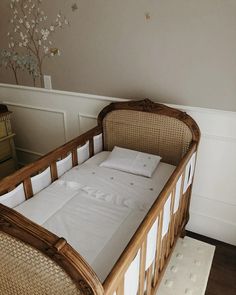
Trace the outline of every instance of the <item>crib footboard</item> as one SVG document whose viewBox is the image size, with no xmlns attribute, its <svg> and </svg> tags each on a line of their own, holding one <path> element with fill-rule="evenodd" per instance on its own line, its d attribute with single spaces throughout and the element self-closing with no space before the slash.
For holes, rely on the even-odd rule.
<svg viewBox="0 0 236 295">
<path fill-rule="evenodd" d="M 63 238 L 59 238 L 55 235 L 40 227 L 16 212 L 5 206 L 0 204 L 0 289 L 0 293 L 6 295 L 13 295 L 17 294 L 22 295 L 43 294 L 62 295 L 69 294 L 84 295 L 103 294 L 103 288 L 96 275 L 89 266 L 83 259 Z"/>
<path fill-rule="evenodd" d="M 143 295 L 143 294 L 150 295 L 155 294 L 157 290 L 165 269 L 178 238 L 184 230 L 189 217 L 188 214 L 190 197 L 196 156 L 197 145 L 193 144 L 188 152 L 174 172 L 154 204 L 118 261 L 109 275 L 103 284 L 105 295 L 136 295 L 134 294 Z"/>
</svg>

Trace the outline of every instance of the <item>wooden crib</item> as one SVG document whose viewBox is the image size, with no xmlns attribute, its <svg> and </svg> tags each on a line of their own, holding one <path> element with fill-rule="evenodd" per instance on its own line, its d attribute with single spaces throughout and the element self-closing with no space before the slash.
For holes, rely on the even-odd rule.
<svg viewBox="0 0 236 295">
<path fill-rule="evenodd" d="M 135 259 L 139 258 L 139 275 L 137 279 L 137 294 L 155 294 L 177 240 L 179 236 L 184 235 L 185 227 L 189 218 L 189 208 L 196 157 L 200 135 L 199 128 L 193 119 L 184 112 L 146 100 L 112 103 L 104 108 L 98 116 L 98 125 L 94 128 L 83 134 L 44 156 L 34 163 L 23 168 L 0 182 L 0 203 L 2 198 L 9 198 L 13 208 L 17 201 L 13 192 L 21 185 L 25 189 L 23 198 L 28 199 L 33 197 L 33 192 L 31 178 L 49 167 L 51 175 L 52 182 L 58 179 L 58 171 L 57 160 L 66 158 L 71 152 L 73 167 L 79 164 L 77 149 L 82 146 L 89 145 L 89 158 L 101 150 L 111 151 L 116 146 L 156 154 L 162 157 L 162 161 L 177 166 L 141 224 L 135 233 L 104 282 L 100 282 L 95 273 L 82 257 L 66 241 L 31 221 L 7 206 L 0 204 L 0 293 L 4 295 L 64 294 L 105 295 L 134 295 L 125 293 L 125 284 L 127 284 L 127 273 Z M 154 226 L 158 227 L 155 243 L 155 254 L 150 253 L 149 238 Z M 168 213 L 170 220 L 167 233 L 162 236 L 163 220 Z M 168 199 L 170 203 L 170 209 L 166 210 Z M 147 265 L 147 257 L 152 258 Z"/>
</svg>

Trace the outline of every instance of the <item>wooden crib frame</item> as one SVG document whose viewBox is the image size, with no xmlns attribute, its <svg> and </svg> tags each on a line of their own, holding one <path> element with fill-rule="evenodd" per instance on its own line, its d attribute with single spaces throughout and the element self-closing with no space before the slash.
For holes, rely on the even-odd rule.
<svg viewBox="0 0 236 295">
<path fill-rule="evenodd" d="M 58 159 L 63 159 L 71 152 L 73 166 L 78 165 L 77 148 L 89 141 L 89 153 L 90 157 L 94 155 L 94 136 L 103 133 L 103 150 L 111 150 L 114 145 L 136 149 L 146 152 L 159 153 L 165 162 L 177 165 L 174 171 L 141 224 L 102 285 L 92 269 L 84 260 L 64 239 L 60 238 L 38 225 L 32 222 L 12 209 L 0 204 L 0 252 L 2 244 L 11 253 L 16 250 L 16 258 L 7 262 L 14 276 L 14 285 L 16 289 L 6 288 L 6 282 L 11 278 L 0 265 L 0 294 L 45 294 L 42 290 L 47 287 L 48 294 L 124 295 L 124 282 L 125 274 L 138 252 L 140 253 L 140 260 L 138 290 L 138 295 L 153 295 L 157 290 L 172 251 L 179 236 L 184 235 L 185 227 L 189 218 L 189 208 L 192 185 L 192 180 L 184 193 L 185 174 L 190 173 L 189 166 L 190 161 L 196 161 L 196 154 L 200 137 L 200 131 L 195 121 L 184 112 L 147 100 L 112 103 L 103 109 L 98 117 L 98 125 L 94 128 L 74 139 L 44 156 L 34 163 L 28 165 L 0 182 L 0 197 L 23 183 L 26 200 L 34 196 L 30 178 L 50 166 L 52 181 L 58 180 L 58 176 L 56 163 Z M 155 258 L 150 266 L 145 271 L 145 265 L 147 249 L 147 235 L 155 222 L 158 222 L 158 233 L 156 239 L 156 251 Z M 162 227 L 165 203 L 171 195 L 171 216 L 167 234 L 162 238 Z M 175 191 L 177 183 L 181 178 L 181 196 L 178 209 L 174 214 Z M 37 277 L 40 268 L 42 275 L 46 273 L 44 279 Z M 146 128 L 154 128 L 150 134 L 145 132 Z M 136 126 L 132 125 L 133 116 L 137 119 Z M 25 258 L 18 261 L 18 256 L 22 255 L 22 250 Z M 22 274 L 18 266 L 27 270 Z M 152 126 L 145 125 L 150 121 L 154 122 Z M 61 278 L 55 283 L 56 274 Z M 47 263 L 44 270 L 44 258 Z M 28 292 L 27 283 L 31 284 Z M 30 283 L 31 279 L 37 283 Z M 141 128 L 137 127 L 137 121 Z"/>
</svg>

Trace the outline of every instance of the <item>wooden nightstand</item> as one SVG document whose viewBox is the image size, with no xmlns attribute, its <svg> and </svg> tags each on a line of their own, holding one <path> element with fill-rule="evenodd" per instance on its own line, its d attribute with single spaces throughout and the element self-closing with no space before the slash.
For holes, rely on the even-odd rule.
<svg viewBox="0 0 236 295">
<path fill-rule="evenodd" d="M 7 106 L 3 105 L 0 104 L 0 179 L 10 174 L 16 170 L 18 165 L 17 164 L 17 159 L 15 150 L 14 139 L 15 134 L 12 131 L 10 119 L 11 112 L 9 111 L 8 110 Z"/>
</svg>

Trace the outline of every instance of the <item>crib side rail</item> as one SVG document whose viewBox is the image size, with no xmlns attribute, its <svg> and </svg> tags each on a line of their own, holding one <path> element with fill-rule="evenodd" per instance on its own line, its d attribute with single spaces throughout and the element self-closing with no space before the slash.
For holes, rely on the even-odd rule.
<svg viewBox="0 0 236 295">
<path fill-rule="evenodd" d="M 64 158 L 71 153 L 72 161 L 72 166 L 76 166 L 78 163 L 77 148 L 84 145 L 87 142 L 89 142 L 89 157 L 93 156 L 94 152 L 94 143 L 93 138 L 98 135 L 102 133 L 102 127 L 97 126 L 81 135 L 49 153 L 33 163 L 28 165 L 9 176 L 0 181 L 0 196 L 14 189 L 19 184 L 23 183 L 25 196 L 27 199 L 33 196 L 31 177 L 41 172 L 50 166 L 50 170 L 51 182 L 55 181 L 58 177 L 57 165 L 56 164 L 58 160 Z"/>
<path fill-rule="evenodd" d="M 136 294 L 140 295 L 147 294 L 147 295 L 154 294 L 157 289 L 171 253 L 179 236 L 184 229 L 189 217 L 188 213 L 191 190 L 192 183 L 187 183 L 189 176 L 193 177 L 194 170 L 189 169 L 191 161 L 195 163 L 196 159 L 197 143 L 193 142 L 189 150 L 173 173 L 147 215 L 115 265 L 103 284 L 105 295 L 117 295 Z M 176 208 L 175 196 L 179 193 L 179 201 L 178 208 Z M 166 224 L 167 213 L 169 209 L 169 219 L 168 228 Z M 130 284 L 136 280 L 136 284 Z M 155 247 L 153 248 L 153 242 Z"/>
</svg>

